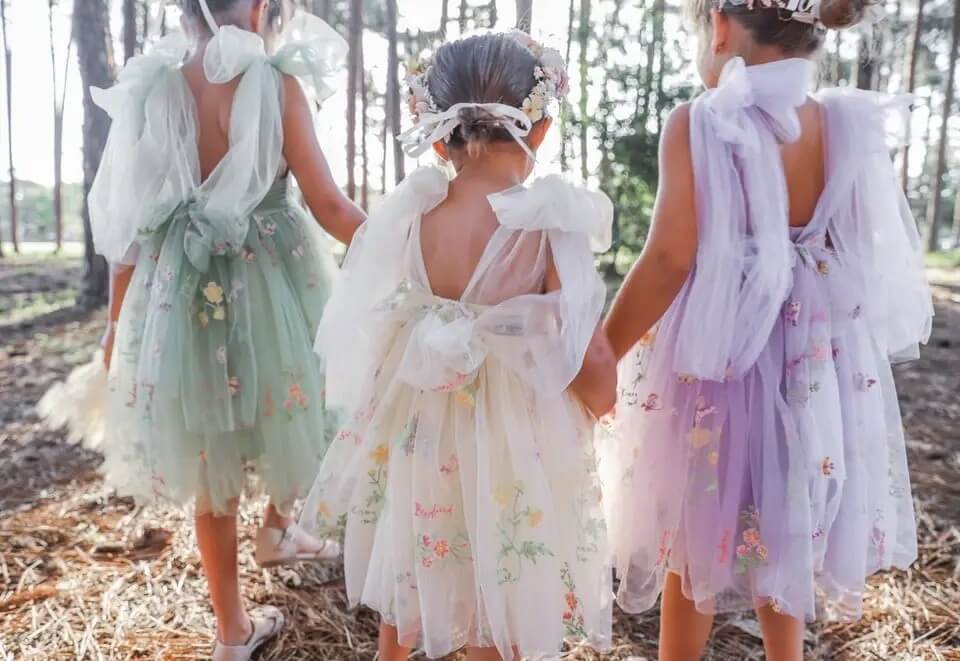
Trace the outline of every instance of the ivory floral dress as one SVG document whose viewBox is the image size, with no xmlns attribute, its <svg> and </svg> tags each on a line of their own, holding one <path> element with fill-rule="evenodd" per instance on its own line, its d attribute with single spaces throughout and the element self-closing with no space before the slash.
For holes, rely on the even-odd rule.
<svg viewBox="0 0 960 661">
<path fill-rule="evenodd" d="M 440 657 L 466 645 L 498 648 L 507 659 L 515 645 L 525 655 L 556 654 L 567 636 L 604 646 L 610 637 L 612 594 L 606 535 L 592 441 L 592 426 L 582 408 L 565 391 L 580 367 L 604 303 L 604 287 L 594 267 L 589 237 L 608 244 L 612 207 L 605 196 L 580 190 L 555 177 L 489 197 L 500 222 L 461 300 L 451 300 L 432 295 L 420 250 L 420 218 L 447 196 L 448 180 L 441 171 L 431 168 L 414 172 L 371 218 L 349 252 L 340 281 L 324 317 L 317 345 L 327 363 L 328 398 L 352 413 L 330 448 L 304 511 L 305 524 L 321 535 L 338 536 L 344 540 L 346 582 L 350 603 L 370 606 L 397 629 L 404 644 L 420 644 L 430 657 Z M 548 256 L 556 265 L 563 289 L 544 295 Z"/>
<path fill-rule="evenodd" d="M 886 99 L 877 94 L 831 91 L 820 93 L 826 137 L 826 187 L 812 218 L 804 228 L 790 230 L 779 143 L 798 139 L 801 130 L 796 108 L 805 102 L 813 66 L 805 59 L 748 67 L 738 58 L 726 66 L 718 87 L 693 102 L 690 119 L 700 238 L 696 269 L 659 325 L 622 363 L 615 441 L 601 454 L 620 584 L 619 603 L 630 612 L 653 607 L 668 571 L 680 574 L 685 595 L 703 612 L 736 611 L 764 603 L 798 618 L 860 616 L 866 577 L 880 569 L 909 566 L 916 556 L 916 535 L 902 427 L 890 362 L 915 357 L 918 343 L 928 338 L 933 308 L 921 261 L 916 225 L 900 193 L 885 143 Z"/>
<path fill-rule="evenodd" d="M 267 56 L 260 36 L 231 27 L 218 27 L 204 54 L 204 72 L 212 83 L 239 82 L 232 108 L 229 151 L 210 176 L 200 181 L 195 102 L 180 68 L 189 46 L 180 34 L 164 39 L 150 54 L 132 60 L 111 90 L 94 90 L 94 99 L 114 118 L 110 138 L 91 195 L 91 214 L 97 249 L 111 261 L 136 265 L 120 318 L 110 373 L 104 449 L 106 477 L 122 494 L 186 503 L 200 495 L 199 508 L 221 513 L 245 488 L 247 463 L 256 465 L 263 488 L 281 508 L 306 495 L 335 426 L 327 435 L 321 370 L 310 348 L 329 292 L 333 267 L 318 226 L 295 199 L 283 161 L 281 75 L 298 75 L 318 100 L 331 93 L 321 82 L 330 67 L 343 59 L 344 42 L 320 20 L 304 14 L 284 32 L 290 41 L 273 56 Z"/>
</svg>

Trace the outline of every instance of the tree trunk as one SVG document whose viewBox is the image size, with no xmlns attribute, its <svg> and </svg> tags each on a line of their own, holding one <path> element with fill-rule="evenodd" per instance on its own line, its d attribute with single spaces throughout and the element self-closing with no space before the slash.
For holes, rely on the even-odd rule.
<svg viewBox="0 0 960 661">
<path fill-rule="evenodd" d="M 581 176 L 585 182 L 589 177 L 588 146 L 588 132 L 590 123 L 588 119 L 589 71 L 589 39 L 591 32 L 590 18 L 591 14 L 591 0 L 581 0 L 579 29 L 578 33 L 579 51 L 580 98 L 579 103 L 580 135 L 580 144 Z"/>
<path fill-rule="evenodd" d="M 919 56 L 921 41 L 925 0 L 918 0 L 916 21 L 914 27 L 912 43 L 908 69 L 906 94 L 912 94 L 916 86 L 916 80 L 917 64 Z M 906 122 L 901 168 L 901 186 L 906 194 L 909 189 L 909 163 L 912 121 L 909 117 Z"/>
<path fill-rule="evenodd" d="M 569 128 L 571 116 L 571 105 L 568 99 L 563 99 L 561 109 L 561 153 L 560 155 L 562 171 L 566 172 L 568 168 Z M 576 15 L 576 0 L 570 0 L 568 12 L 568 28 L 565 57 L 565 63 L 569 68 L 572 51 L 572 45 L 574 38 L 574 27 Z"/>
<path fill-rule="evenodd" d="M 56 244 L 56 253 L 62 251 L 64 230 L 63 217 L 63 190 L 62 173 L 63 129 L 64 111 L 70 55 L 72 48 L 72 35 L 68 43 L 62 82 L 58 79 L 58 68 L 56 54 L 54 27 L 54 10 L 57 4 L 57 0 L 48 0 L 48 12 L 53 98 L 54 124 L 54 181 L 53 198 Z"/>
<path fill-rule="evenodd" d="M 361 146 L 361 163 L 362 171 L 361 206 L 364 211 L 369 211 L 369 191 L 370 187 L 369 174 L 370 174 L 368 144 L 368 84 L 364 64 L 363 50 L 360 54 L 360 85 L 361 105 L 360 124 Z"/>
<path fill-rule="evenodd" d="M 447 25 L 449 21 L 449 0 L 442 0 L 440 25 L 440 29 L 439 31 L 441 40 L 445 40 L 447 35 Z M 395 6 L 395 1 L 388 0 L 388 26 L 390 25 L 389 12 L 390 12 L 389 5 L 394 4 Z"/>
<path fill-rule="evenodd" d="M 953 17 L 951 33 L 951 43 L 948 60 L 947 78 L 941 120 L 936 173 L 933 183 L 934 189 L 931 214 L 929 219 L 928 248 L 931 252 L 939 249 L 939 231 L 941 218 L 943 186 L 947 163 L 948 126 L 954 94 L 958 52 L 958 40 L 960 40 L 960 0 L 954 0 Z"/>
<path fill-rule="evenodd" d="M 516 0 L 516 7 L 517 21 L 516 25 L 517 29 L 529 33 L 532 28 L 533 6 L 532 0 Z"/>
<path fill-rule="evenodd" d="M 954 204 L 953 224 L 954 234 L 954 240 L 953 245 L 954 249 L 960 248 L 960 189 L 958 189 L 955 195 Z"/>
<path fill-rule="evenodd" d="M 874 57 L 873 48 L 874 44 L 873 37 L 868 31 L 860 35 L 858 49 L 857 74 L 856 85 L 859 89 L 870 90 L 875 89 L 876 58 Z"/>
<path fill-rule="evenodd" d="M 462 36 L 466 31 L 468 22 L 467 19 L 467 15 L 468 5 L 467 0 L 460 0 L 458 23 L 459 27 L 459 31 Z"/>
<path fill-rule="evenodd" d="M 123 16 L 123 34 L 124 62 L 126 62 L 136 55 L 139 29 L 138 24 L 137 0 L 123 0 L 122 12 Z"/>
<path fill-rule="evenodd" d="M 347 196 L 352 200 L 356 200 L 356 166 L 357 146 L 356 141 L 358 85 L 360 81 L 362 56 L 363 6 L 362 0 L 350 0 L 349 37 L 349 59 L 347 111 Z"/>
<path fill-rule="evenodd" d="M 665 35 L 664 30 L 666 9 L 664 0 L 654 0 L 654 41 L 657 46 L 657 69 L 655 106 L 656 133 L 659 139 L 662 129 L 666 100 L 664 96 L 664 86 L 666 69 L 665 42 Z"/>
<path fill-rule="evenodd" d="M 401 131 L 401 110 L 399 72 L 399 60 L 397 38 L 397 0 L 386 0 L 386 23 L 388 43 L 387 100 L 387 124 L 389 125 L 388 138 L 392 141 L 395 176 L 396 183 L 400 183 L 405 177 L 405 156 L 402 146 L 396 137 Z M 444 5 L 445 12 L 447 4 L 445 0 Z"/>
<path fill-rule="evenodd" d="M 113 84 L 114 63 L 109 18 L 109 0 L 74 0 L 72 32 L 76 46 L 84 96 L 83 154 L 84 170 L 84 199 L 82 212 L 85 244 L 85 270 L 82 289 L 77 304 L 90 307 L 106 304 L 108 297 L 108 267 L 103 257 L 95 254 L 91 230 L 87 197 L 101 160 L 109 130 L 109 117 L 93 102 L 90 92 L 90 86 L 107 87 Z"/>
<path fill-rule="evenodd" d="M 9 0 L 0 0 L 0 24 L 4 45 L 6 92 L 7 125 L 8 147 L 9 199 L 12 247 L 15 253 L 19 253 L 18 213 L 16 195 L 16 180 L 14 162 L 12 119 L 13 104 L 12 99 L 12 51 L 9 39 L 7 14 Z"/>
<path fill-rule="evenodd" d="M 497 0 L 491 0 L 488 7 L 489 19 L 489 29 L 495 29 L 498 23 L 499 18 L 498 11 Z"/>
</svg>

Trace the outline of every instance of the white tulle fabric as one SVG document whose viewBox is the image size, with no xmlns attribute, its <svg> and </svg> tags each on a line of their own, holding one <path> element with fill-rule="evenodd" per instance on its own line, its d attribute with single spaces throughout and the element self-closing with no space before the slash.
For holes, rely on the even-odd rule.
<svg viewBox="0 0 960 661">
<path fill-rule="evenodd" d="M 802 620 L 823 615 L 852 620 L 862 612 L 865 578 L 881 568 L 909 566 L 916 556 L 916 535 L 902 426 L 890 361 L 916 356 L 918 344 L 928 339 L 933 311 L 915 225 L 898 186 L 885 141 L 886 117 L 902 102 L 873 93 L 829 90 L 819 94 L 825 127 L 826 187 L 807 226 L 791 230 L 779 143 L 799 136 L 797 107 L 805 102 L 811 71 L 808 62 L 791 60 L 750 67 L 735 59 L 728 64 L 718 86 L 694 102 L 690 116 L 700 247 L 692 276 L 659 324 L 622 362 L 614 439 L 601 452 L 605 494 L 620 584 L 618 601 L 629 612 L 653 607 L 669 571 L 681 576 L 684 594 L 703 612 L 739 611 L 764 603 Z"/>
<path fill-rule="evenodd" d="M 37 411 L 49 428 L 56 429 L 65 428 L 68 440 L 73 443 L 82 443 L 85 447 L 95 450 L 101 446 L 104 437 L 108 387 L 108 379 L 102 351 L 98 350 L 91 361 L 74 369 L 65 381 L 57 383 L 48 390 L 37 404 Z"/>
<path fill-rule="evenodd" d="M 140 233 L 150 233 L 186 200 L 191 200 L 196 221 L 186 240 L 188 256 L 202 272 L 216 243 L 223 249 L 239 249 L 247 233 L 250 213 L 273 186 L 282 167 L 282 74 L 299 77 L 318 103 L 333 93 L 323 80 L 341 66 L 348 48 L 344 40 L 322 20 L 300 11 L 284 32 L 283 42 L 274 55 L 268 55 L 261 36 L 229 25 L 217 28 L 206 46 L 203 63 L 206 76 L 211 83 L 225 83 L 240 77 L 232 107 L 229 131 L 230 150 L 206 180 L 201 181 L 197 147 L 196 105 L 180 68 L 191 48 L 183 34 L 175 33 L 161 40 L 149 53 L 132 59 L 120 74 L 117 84 L 109 89 L 92 89 L 94 101 L 112 117 L 113 127 L 88 201 L 96 250 L 113 263 L 129 261 L 129 251 Z"/>
<path fill-rule="evenodd" d="M 414 172 L 366 223 L 352 245 L 319 331 L 317 349 L 326 362 L 327 402 L 347 407 L 349 420 L 331 446 L 304 511 L 304 525 L 318 534 L 343 537 L 349 601 L 369 605 L 400 630 L 401 641 L 421 644 L 430 657 L 439 657 L 467 645 L 495 647 L 508 659 L 515 645 L 523 655 L 557 654 L 566 635 L 606 646 L 610 637 L 611 579 L 590 422 L 582 409 L 565 391 L 579 370 L 604 306 L 605 288 L 594 267 L 591 248 L 608 246 L 613 208 L 606 196 L 579 190 L 553 176 L 488 198 L 500 222 L 460 300 L 433 296 L 420 250 L 420 218 L 446 198 L 449 183 L 445 173 L 431 167 Z M 542 294 L 551 260 L 563 285 L 559 291 Z"/>
</svg>

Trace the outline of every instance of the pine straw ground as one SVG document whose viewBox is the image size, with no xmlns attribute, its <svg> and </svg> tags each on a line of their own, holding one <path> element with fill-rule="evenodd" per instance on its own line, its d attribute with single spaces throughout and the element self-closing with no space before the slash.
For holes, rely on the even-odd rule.
<svg viewBox="0 0 960 661">
<path fill-rule="evenodd" d="M 63 309 L 18 325 L 0 325 L 0 590 L 0 659 L 201 658 L 209 654 L 212 624 L 189 517 L 178 510 L 137 509 L 130 502 L 112 497 L 96 474 L 100 456 L 64 442 L 61 435 L 42 429 L 31 407 L 50 384 L 87 359 L 101 328 L 102 316 L 80 316 Z M 910 571 L 883 574 L 872 579 L 864 619 L 851 625 L 815 625 L 808 634 L 808 657 L 828 659 L 960 659 L 960 381 L 960 276 L 943 273 L 936 291 L 939 315 L 933 340 L 920 362 L 899 370 L 921 539 L 920 559 Z M 243 588 L 250 601 L 275 604 L 283 609 L 293 625 L 261 655 L 261 659 L 373 659 L 377 621 L 370 612 L 347 610 L 341 568 L 260 571 L 254 567 L 250 542 L 242 546 Z M 617 614 L 615 649 L 603 657 L 585 649 L 571 649 L 565 658 L 580 660 L 654 658 L 657 624 L 655 612 L 639 618 Z M 753 618 L 719 621 L 710 648 L 711 659 L 761 658 L 762 650 Z M 254 529 L 260 503 L 250 503 L 242 512 L 242 527 L 248 541 Z M 12 273 L 0 271 L 0 299 L 11 290 Z M 55 288 L 63 285 L 43 280 L 30 286 Z"/>
</svg>

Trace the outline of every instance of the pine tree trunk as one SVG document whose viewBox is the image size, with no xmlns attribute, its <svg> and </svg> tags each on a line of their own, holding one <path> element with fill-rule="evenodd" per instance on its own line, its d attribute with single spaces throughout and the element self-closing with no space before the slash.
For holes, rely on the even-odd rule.
<svg viewBox="0 0 960 661">
<path fill-rule="evenodd" d="M 960 189 L 958 189 L 955 195 L 954 204 L 953 224 L 954 234 L 954 238 L 953 245 L 954 249 L 960 248 Z"/>
<path fill-rule="evenodd" d="M 939 249 L 939 232 L 941 220 L 943 186 L 947 163 L 948 125 L 953 101 L 958 53 L 958 40 L 960 40 L 960 0 L 954 0 L 953 17 L 951 32 L 951 44 L 949 52 L 947 78 L 941 120 L 936 173 L 933 183 L 934 190 L 931 211 L 928 226 L 928 250 L 935 251 Z"/>
<path fill-rule="evenodd" d="M 516 25 L 517 29 L 530 33 L 532 28 L 533 8 L 532 0 L 516 0 L 516 7 L 517 21 Z"/>
<path fill-rule="evenodd" d="M 405 177 L 405 157 L 402 146 L 396 138 L 401 131 L 401 110 L 399 72 L 399 60 L 397 38 L 397 0 L 386 0 L 386 23 L 388 43 L 387 100 L 387 122 L 390 128 L 388 135 L 392 140 L 393 146 L 393 158 L 396 183 L 400 183 Z M 446 10 L 446 1 L 443 8 Z"/>
<path fill-rule="evenodd" d="M 369 178 L 370 172 L 369 163 L 368 140 L 368 88 L 366 72 L 365 72 L 363 51 L 361 51 L 360 58 L 360 71 L 361 117 L 360 121 L 361 147 L 362 184 L 361 193 L 361 207 L 366 212 L 369 208 L 369 197 L 370 183 Z"/>
<path fill-rule="evenodd" d="M 498 23 L 499 18 L 498 11 L 497 0 L 491 0 L 488 7 L 489 19 L 489 29 L 495 29 Z"/>
<path fill-rule="evenodd" d="M 908 68 L 906 94 L 912 94 L 916 86 L 916 74 L 921 42 L 923 23 L 923 15 L 925 0 L 917 0 L 918 4 Z M 912 122 L 909 117 L 906 122 L 901 168 L 901 186 L 906 194 L 909 189 L 909 164 Z"/>
<path fill-rule="evenodd" d="M 874 57 L 873 48 L 874 42 L 873 37 L 868 31 L 860 36 L 858 48 L 858 60 L 856 85 L 859 89 L 870 90 L 875 89 L 876 58 Z"/>
<path fill-rule="evenodd" d="M 358 87 L 362 58 L 362 45 L 363 5 L 362 0 L 350 0 L 349 39 L 349 59 L 347 111 L 347 196 L 352 200 L 356 200 L 356 167 L 357 145 L 356 140 Z"/>
<path fill-rule="evenodd" d="M 666 101 L 664 94 L 664 87 L 666 68 L 665 43 L 665 36 L 664 32 L 666 7 L 665 0 L 654 0 L 654 41 L 658 49 L 655 107 L 656 133 L 659 139 L 662 130 Z"/>
<path fill-rule="evenodd" d="M 107 87 L 113 84 L 114 61 L 109 19 L 109 0 L 74 0 L 73 22 L 72 29 L 76 46 L 84 96 L 83 156 L 84 168 L 84 200 L 82 212 L 85 244 L 85 270 L 82 289 L 77 304 L 90 307 L 106 304 L 108 297 L 108 267 L 103 257 L 95 254 L 91 230 L 87 197 L 101 160 L 109 130 L 109 117 L 93 102 L 90 92 L 90 86 Z"/>
<path fill-rule="evenodd" d="M 62 83 L 58 77 L 54 28 L 54 10 L 58 0 L 48 0 L 48 12 L 52 86 L 53 91 L 54 131 L 54 183 L 53 196 L 56 248 L 57 254 L 62 250 L 64 234 L 63 211 L 63 190 L 62 173 L 63 131 L 64 111 L 70 55 L 72 48 L 72 36 L 68 43 Z"/>
<path fill-rule="evenodd" d="M 459 31 L 462 36 L 466 31 L 468 22 L 467 17 L 468 5 L 467 0 L 460 0 L 458 23 L 459 27 Z"/>
<path fill-rule="evenodd" d="M 136 0 L 123 0 L 122 12 L 123 16 L 123 34 L 124 62 L 126 62 L 136 55 L 138 36 L 137 4 Z"/>
<path fill-rule="evenodd" d="M 12 125 L 12 112 L 13 108 L 12 95 L 12 51 L 9 39 L 7 13 L 9 9 L 8 4 L 9 0 L 0 0 L 0 24 L 4 45 L 4 51 L 6 91 L 7 128 L 8 144 L 9 202 L 12 245 L 15 253 L 19 253 L 18 211 L 17 207 L 16 192 L 17 187 L 14 160 Z"/>
<path fill-rule="evenodd" d="M 589 39 L 591 32 L 590 20 L 591 16 L 591 0 L 581 0 L 579 29 L 578 34 L 579 52 L 580 98 L 579 102 L 580 134 L 580 144 L 581 176 L 585 182 L 589 177 L 588 146 L 588 132 L 590 123 L 588 119 L 589 71 Z"/>
<path fill-rule="evenodd" d="M 568 99 L 563 99 L 561 110 L 561 153 L 560 155 L 562 172 L 566 172 L 568 168 L 569 133 L 569 128 L 571 117 L 571 105 Z M 569 68 L 572 51 L 572 45 L 574 38 L 576 11 L 576 0 L 570 0 L 568 14 L 568 28 L 565 57 L 565 62 Z"/>
<path fill-rule="evenodd" d="M 439 31 L 441 40 L 445 40 L 447 35 L 447 25 L 449 21 L 449 0 L 442 0 L 440 25 L 440 29 Z M 389 4 L 391 4 L 390 0 L 388 0 L 388 27 L 391 22 L 389 18 Z"/>
</svg>

